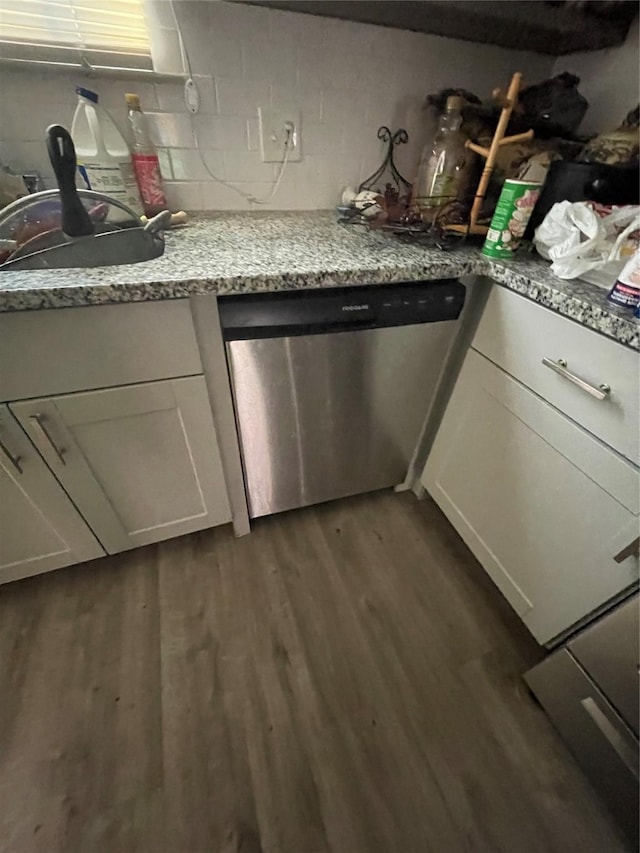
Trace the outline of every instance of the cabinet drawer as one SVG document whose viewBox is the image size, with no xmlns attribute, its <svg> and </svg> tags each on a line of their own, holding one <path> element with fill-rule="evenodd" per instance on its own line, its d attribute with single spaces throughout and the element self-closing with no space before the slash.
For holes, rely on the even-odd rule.
<svg viewBox="0 0 640 853">
<path fill-rule="evenodd" d="M 640 634 L 640 622 L 639 599 L 637 594 L 582 632 L 567 645 L 571 653 L 598 684 L 625 721 L 637 735 L 640 731 L 640 697 L 638 691 L 638 675 L 640 667 L 638 641 Z"/>
<path fill-rule="evenodd" d="M 595 787 L 607 803 L 631 841 L 632 849 L 637 849 L 638 829 L 638 803 L 639 789 L 638 742 L 608 701 L 567 650 L 563 649 L 547 658 L 527 673 L 525 679 L 547 712 Z"/>
<path fill-rule="evenodd" d="M 472 344 L 474 348 L 634 463 L 640 464 L 639 411 L 640 407 L 638 373 L 640 362 L 638 353 L 604 337 L 518 295 L 499 287 L 494 286 Z M 597 399 L 582 388 L 543 364 L 543 359 L 566 362 L 566 369 L 596 388 L 605 383 L 611 390 L 603 399 Z"/>
<path fill-rule="evenodd" d="M 96 306 L 0 314 L 0 402 L 164 379 L 203 373 L 188 299 L 162 302 Z"/>
<path fill-rule="evenodd" d="M 551 643 L 586 616 L 637 582 L 640 569 L 638 557 L 632 555 L 618 563 L 617 555 L 637 537 L 639 505 L 638 469 L 472 349 L 466 358 L 429 457 L 422 482 L 539 643 Z"/>
</svg>

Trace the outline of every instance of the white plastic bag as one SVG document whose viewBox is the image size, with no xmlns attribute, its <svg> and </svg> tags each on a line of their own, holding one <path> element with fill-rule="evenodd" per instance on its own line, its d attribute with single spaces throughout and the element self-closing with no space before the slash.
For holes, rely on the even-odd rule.
<svg viewBox="0 0 640 853">
<path fill-rule="evenodd" d="M 592 270 L 604 268 L 607 264 L 620 259 L 620 248 L 627 234 L 640 227 L 640 206 L 627 206 L 615 209 L 608 216 L 600 217 L 587 202 L 574 202 L 564 201 L 555 204 L 535 232 L 534 243 L 539 253 L 552 262 L 551 270 L 562 279 L 569 279 L 579 277 Z M 624 229 L 622 233 L 618 233 L 620 228 Z"/>
</svg>

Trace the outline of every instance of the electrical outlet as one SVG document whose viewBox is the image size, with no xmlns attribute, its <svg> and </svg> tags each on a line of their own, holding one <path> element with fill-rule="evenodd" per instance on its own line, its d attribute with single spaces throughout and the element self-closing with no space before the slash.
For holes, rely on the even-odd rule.
<svg viewBox="0 0 640 853">
<path fill-rule="evenodd" d="M 263 162 L 282 162 L 285 152 L 285 145 L 289 142 L 289 151 L 288 162 L 299 161 L 301 157 L 300 110 L 269 107 L 260 107 L 259 114 L 261 157 Z"/>
</svg>

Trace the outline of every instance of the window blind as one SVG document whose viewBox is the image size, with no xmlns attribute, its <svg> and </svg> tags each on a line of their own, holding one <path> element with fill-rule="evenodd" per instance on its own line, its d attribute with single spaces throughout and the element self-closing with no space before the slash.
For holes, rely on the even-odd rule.
<svg viewBox="0 0 640 853">
<path fill-rule="evenodd" d="M 90 66 L 96 68 L 126 68 L 152 70 L 149 35 L 144 13 L 143 0 L 0 0 L 0 58 L 21 61 Z"/>
</svg>

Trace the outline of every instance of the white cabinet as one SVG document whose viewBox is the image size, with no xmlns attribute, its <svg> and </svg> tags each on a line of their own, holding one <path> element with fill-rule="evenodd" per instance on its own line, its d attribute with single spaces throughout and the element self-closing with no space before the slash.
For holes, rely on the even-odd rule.
<svg viewBox="0 0 640 853">
<path fill-rule="evenodd" d="M 501 287 L 493 287 L 472 344 L 475 349 L 635 464 L 640 463 L 640 393 L 638 352 L 622 345 Z M 577 378 L 585 381 L 597 391 L 604 386 L 609 389 L 605 395 L 593 396 L 571 380 Z M 566 367 L 560 374 L 553 369 L 554 364 Z"/>
<path fill-rule="evenodd" d="M 0 313 L 0 365 L 11 365 L 11 370 L 0 370 L 0 402 L 83 391 L 202 374 L 202 366 L 188 299 L 67 308 L 53 310 Z"/>
<path fill-rule="evenodd" d="M 11 409 L 107 551 L 113 553 L 230 521 L 231 516 L 216 434 L 204 379 L 201 375 L 184 378 L 37 399 L 10 404 Z"/>
<path fill-rule="evenodd" d="M 104 555 L 104 551 L 66 494 L 20 427 L 5 406 L 0 406 L 0 583 L 43 572 Z"/>
<path fill-rule="evenodd" d="M 469 351 L 422 476 L 424 485 L 533 634 L 542 643 L 547 643 L 638 579 L 638 558 L 632 555 L 618 564 L 613 558 L 638 535 L 638 469 L 474 350 Z"/>
</svg>

